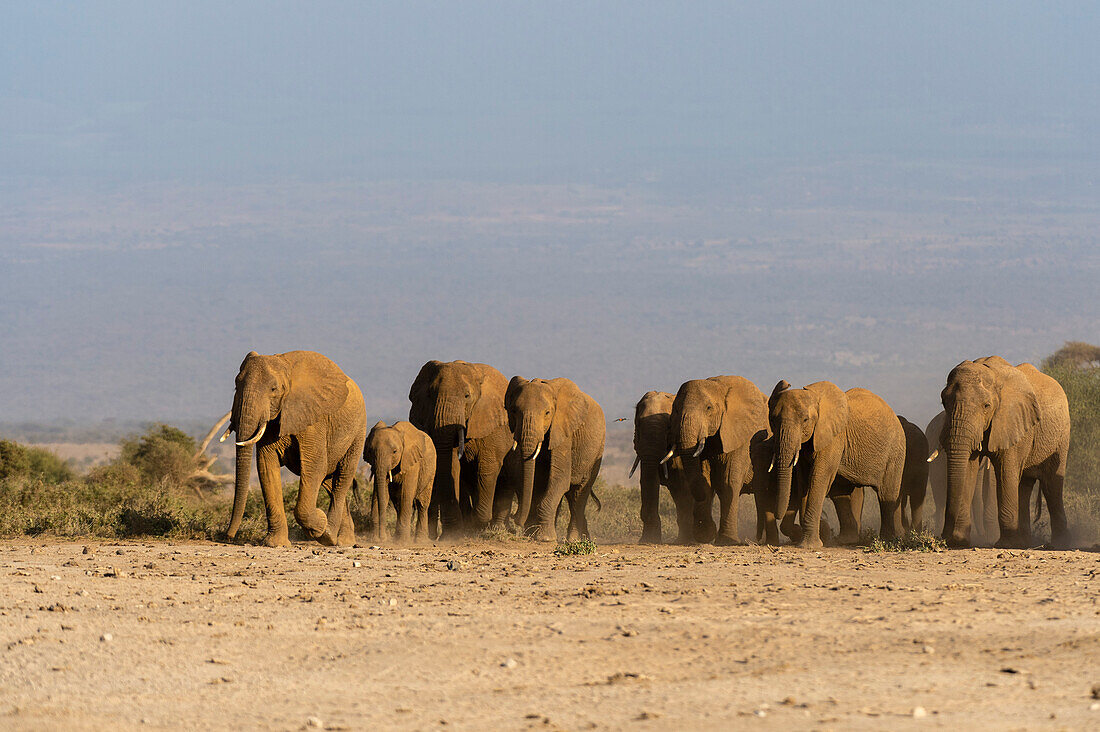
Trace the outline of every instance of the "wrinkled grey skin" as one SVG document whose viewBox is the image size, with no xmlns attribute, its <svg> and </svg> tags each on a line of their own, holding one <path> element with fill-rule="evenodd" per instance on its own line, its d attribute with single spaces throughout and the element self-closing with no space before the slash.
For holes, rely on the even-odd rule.
<svg viewBox="0 0 1100 732">
<path fill-rule="evenodd" d="M 268 520 L 268 533 L 263 542 L 269 546 L 289 546 L 288 529 L 284 511 L 280 466 L 301 477 L 298 499 L 293 514 L 308 536 L 326 545 L 353 545 L 356 536 L 346 501 L 363 451 L 366 429 L 365 407 L 360 389 L 331 360 L 315 352 L 295 351 L 282 354 L 262 355 L 250 351 L 242 363 L 236 379 L 230 430 L 237 434 L 236 479 L 232 515 L 227 534 L 232 541 L 239 530 L 248 493 L 253 447 Z M 328 514 L 316 507 L 317 497 L 322 486 L 333 496 Z"/>
<path fill-rule="evenodd" d="M 996 488 L 996 479 L 988 458 L 981 458 L 976 474 L 971 505 L 971 538 L 976 541 L 992 544 L 999 536 Z M 926 425 L 925 434 L 931 453 L 929 463 L 929 481 L 935 506 L 935 515 L 930 519 L 933 530 L 942 533 L 945 520 L 947 500 L 947 455 L 945 447 L 940 442 L 946 417 L 945 412 L 941 411 Z"/>
</svg>

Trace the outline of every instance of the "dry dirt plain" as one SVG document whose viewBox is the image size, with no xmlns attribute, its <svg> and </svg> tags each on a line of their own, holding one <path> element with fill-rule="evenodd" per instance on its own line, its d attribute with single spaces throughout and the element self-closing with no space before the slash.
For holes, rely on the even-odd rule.
<svg viewBox="0 0 1100 732">
<path fill-rule="evenodd" d="M 46 542 L 0 542 L 0 729 L 311 729 L 758 729 L 1100 728 L 1100 616 L 1100 553 L 972 550 L 935 554 L 869 554 L 856 550 L 601 546 L 594 555 L 558 558 L 550 547 L 517 542 L 475 543 L 408 549 L 361 547 L 333 550 L 303 544 L 287 550 L 213 544 Z"/>
</svg>

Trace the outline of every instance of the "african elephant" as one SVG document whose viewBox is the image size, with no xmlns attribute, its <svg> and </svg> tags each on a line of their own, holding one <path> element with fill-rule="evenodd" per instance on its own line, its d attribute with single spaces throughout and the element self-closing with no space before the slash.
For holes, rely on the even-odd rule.
<svg viewBox="0 0 1100 732">
<path fill-rule="evenodd" d="M 517 527 L 543 541 L 556 540 L 555 518 L 563 496 L 568 500 L 570 511 L 569 537 L 589 537 L 585 508 L 600 469 L 605 443 L 605 416 L 598 403 L 566 378 L 528 380 L 515 375 L 509 382 L 505 397 L 505 405 L 519 456 L 522 461 L 522 478 L 518 509 L 514 518 Z M 531 514 L 531 506 L 537 501 L 536 513 Z"/>
<path fill-rule="evenodd" d="M 902 426 L 905 438 L 905 454 L 901 488 L 901 499 L 904 528 L 920 531 L 924 530 L 929 467 L 927 457 L 929 450 L 924 430 L 901 415 L 897 415 L 898 420 Z M 904 512 L 908 506 L 908 515 Z"/>
<path fill-rule="evenodd" d="M 690 490 L 697 507 L 702 503 L 710 504 L 709 489 L 719 496 L 720 520 L 717 530 L 704 537 L 700 522 L 713 525 L 709 509 L 704 517 L 697 511 L 695 539 L 710 540 L 719 545 L 740 543 L 738 535 L 738 500 L 741 493 L 752 492 L 756 499 L 758 528 L 768 525 L 765 516 L 765 497 L 767 482 L 764 443 L 769 437 L 766 398 L 754 384 L 743 377 L 726 375 L 688 381 L 681 385 L 674 400 L 670 417 L 669 448 L 663 460 L 670 461 L 678 455 L 683 463 Z M 704 467 L 709 471 L 709 487 Z"/>
<path fill-rule="evenodd" d="M 1028 547 L 1031 543 L 1031 522 L 1028 501 L 1037 480 L 1049 510 L 1053 546 L 1066 549 L 1071 542 L 1063 502 L 1063 488 L 1070 435 L 1069 411 L 1067 397 L 1059 383 L 1027 363 L 1013 366 L 1001 357 L 992 356 L 960 363 L 949 374 L 940 398 L 947 416 L 940 441 L 946 451 L 948 470 L 947 503 L 943 536 L 950 546 L 969 546 L 970 509 L 979 460 L 988 456 L 996 476 L 1000 536 L 997 547 Z"/>
<path fill-rule="evenodd" d="M 886 402 L 868 390 L 856 388 L 843 392 L 831 382 L 817 382 L 796 390 L 785 381 L 779 381 L 768 401 L 768 418 L 774 437 L 772 441 L 772 468 L 777 472 L 775 517 L 786 519 L 792 491 L 792 478 L 800 458 L 804 458 L 798 481 L 802 486 L 801 529 L 800 546 L 817 547 L 822 545 L 820 520 L 825 496 L 831 492 L 853 492 L 851 512 L 862 505 L 862 488 L 874 487 L 878 493 L 883 535 L 892 539 L 902 532 L 902 510 L 900 497 L 906 446 L 905 433 L 896 415 Z M 859 538 L 851 536 L 851 525 L 858 534 L 858 518 L 841 514 L 842 544 Z"/>
<path fill-rule="evenodd" d="M 514 457 L 509 457 L 513 441 L 504 405 L 504 397 L 508 382 L 500 372 L 489 365 L 462 361 L 443 362 L 432 360 L 422 367 L 410 389 L 410 422 L 430 436 L 436 447 L 437 463 L 430 515 L 430 531 L 435 532 L 435 516 L 440 515 L 445 534 L 459 533 L 463 530 L 476 531 L 492 522 L 502 526 L 511 505 L 515 467 Z"/>
<path fill-rule="evenodd" d="M 999 534 L 997 514 L 996 481 L 988 458 L 981 458 L 976 476 L 971 504 L 971 527 L 976 527 L 980 540 L 994 542 Z M 945 419 L 945 412 L 940 411 L 928 424 L 925 430 L 926 439 L 932 451 L 929 460 L 929 480 L 935 505 L 935 516 L 932 524 L 942 530 L 945 518 L 947 498 L 947 455 L 940 442 Z"/>
<path fill-rule="evenodd" d="M 248 489 L 253 446 L 268 520 L 268 532 L 263 543 L 269 546 L 289 546 L 288 529 L 284 511 L 280 465 L 301 477 L 294 516 L 309 537 L 327 545 L 349 545 L 355 542 L 354 526 L 347 505 L 347 495 L 356 474 L 366 434 L 366 418 L 363 398 L 358 386 L 325 356 L 307 350 L 263 356 L 252 351 L 246 356 L 236 377 L 232 416 L 223 440 L 233 431 L 237 436 L 235 489 L 231 520 L 227 533 L 230 541 L 236 537 L 244 512 Z M 327 516 L 316 506 L 318 493 L 323 486 L 333 495 Z"/>
<path fill-rule="evenodd" d="M 386 540 L 385 518 L 388 499 L 392 498 L 398 514 L 395 541 L 402 543 L 409 541 L 412 536 L 412 517 L 414 506 L 417 512 L 417 525 L 415 537 L 418 542 L 427 538 L 428 516 L 436 467 L 436 450 L 429 436 L 407 421 L 399 421 L 390 426 L 379 420 L 368 433 L 364 448 L 364 459 L 373 468 L 374 492 L 372 500 L 373 540 Z"/>
<path fill-rule="evenodd" d="M 660 462 L 668 448 L 671 411 L 675 395 L 665 392 L 649 391 L 636 404 L 634 426 L 634 448 L 637 456 L 630 472 L 630 478 L 640 466 L 642 536 L 640 543 L 660 544 L 662 540 L 661 521 L 659 513 L 659 492 L 662 485 L 667 487 L 677 510 L 678 544 L 692 543 L 694 502 L 688 485 L 682 458 L 676 455 L 664 463 Z"/>
</svg>

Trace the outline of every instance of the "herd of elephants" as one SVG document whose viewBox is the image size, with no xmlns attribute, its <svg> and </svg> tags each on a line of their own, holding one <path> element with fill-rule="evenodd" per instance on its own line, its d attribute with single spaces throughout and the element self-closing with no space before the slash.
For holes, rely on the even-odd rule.
<svg viewBox="0 0 1100 732">
<path fill-rule="evenodd" d="M 845 391 L 825 380 L 798 389 L 781 380 L 768 397 L 745 377 L 721 376 L 685 381 L 676 394 L 650 391 L 637 402 L 634 423 L 635 472 L 640 468 L 642 543 L 660 543 L 659 493 L 665 485 L 676 507 L 678 542 L 739 543 L 737 513 L 740 493 L 753 494 L 756 508 L 756 540 L 778 545 L 781 533 L 800 547 L 820 547 L 831 531 L 821 515 L 826 496 L 837 508 L 840 544 L 858 541 L 865 489 L 877 493 L 883 538 L 896 538 L 909 528 L 939 528 L 949 546 L 969 546 L 973 532 L 1003 547 L 1032 546 L 1030 500 L 1037 481 L 1036 512 L 1046 500 L 1054 548 L 1068 548 L 1070 541 L 1062 495 L 1070 430 L 1068 401 L 1059 383 L 1027 363 L 1014 366 L 997 355 L 959 363 L 947 376 L 941 395 L 944 410 L 923 430 L 897 414 L 880 396 L 860 387 Z M 280 469 L 284 467 L 301 477 L 294 517 L 309 537 L 327 545 L 352 545 L 356 533 L 347 503 L 362 456 L 371 467 L 374 483 L 371 509 L 374 540 L 385 539 L 388 502 L 395 504 L 397 542 L 476 533 L 488 528 L 521 532 L 542 541 L 554 541 L 558 513 L 568 504 L 568 539 L 587 538 L 586 506 L 601 467 L 607 422 L 599 404 L 569 379 L 509 379 L 490 365 L 460 361 L 425 363 L 411 384 L 409 421 L 368 426 L 362 392 L 334 362 L 317 352 L 296 351 L 273 355 L 248 354 L 239 368 L 226 438 L 236 432 L 235 491 L 228 537 L 234 540 L 243 518 L 254 452 L 268 522 L 267 546 L 289 545 Z M 933 517 L 925 502 L 929 483 L 942 516 Z M 316 505 L 322 487 L 332 497 L 327 513 Z M 719 524 L 713 521 L 713 497 L 719 498 Z"/>
</svg>

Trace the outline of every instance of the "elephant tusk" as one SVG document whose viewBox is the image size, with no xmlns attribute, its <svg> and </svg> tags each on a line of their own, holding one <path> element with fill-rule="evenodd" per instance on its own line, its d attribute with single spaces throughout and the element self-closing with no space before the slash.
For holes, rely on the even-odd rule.
<svg viewBox="0 0 1100 732">
<path fill-rule="evenodd" d="M 693 454 L 693 458 L 698 458 L 704 448 L 705 444 L 705 440 L 700 440 Z"/>
<path fill-rule="evenodd" d="M 940 452 L 938 448 L 932 452 L 927 459 L 927 462 L 930 463 L 934 461 L 938 458 Z"/>
<path fill-rule="evenodd" d="M 513 442 L 512 449 L 513 451 L 518 449 L 518 442 L 514 440 Z"/>
<path fill-rule="evenodd" d="M 260 440 L 266 429 L 266 422 L 261 424 L 256 434 L 250 439 L 246 441 L 240 441 L 236 442 L 236 446 L 246 446 L 254 444 Z"/>
<path fill-rule="evenodd" d="M 229 426 L 222 435 L 219 440 L 219 442 L 224 442 L 229 437 L 232 432 L 232 426 Z"/>
<path fill-rule="evenodd" d="M 670 459 L 673 457 L 674 451 L 674 447 L 668 451 L 668 452 L 659 462 L 663 465 Z"/>
<path fill-rule="evenodd" d="M 458 455 L 460 459 L 464 456 L 465 431 L 465 427 L 459 427 L 457 439 Z"/>
<path fill-rule="evenodd" d="M 390 482 L 394 481 L 393 480 L 393 475 L 392 470 L 391 470 L 387 472 L 387 480 Z"/>
<path fill-rule="evenodd" d="M 775 465 L 775 457 L 773 453 L 773 455 L 770 464 L 768 468 L 768 473 L 773 472 Z"/>
<path fill-rule="evenodd" d="M 668 481 L 668 469 L 666 463 L 660 463 L 659 469 L 664 480 Z"/>
<path fill-rule="evenodd" d="M 636 471 L 640 463 L 640 456 L 637 456 L 634 461 L 632 467 L 629 472 L 628 478 L 632 478 Z"/>
<path fill-rule="evenodd" d="M 535 451 L 531 458 L 533 460 L 537 458 L 541 451 L 542 443 L 540 442 L 537 446 Z"/>
<path fill-rule="evenodd" d="M 800 450 L 796 450 L 791 465 L 792 469 L 797 466 L 799 460 Z"/>
</svg>

